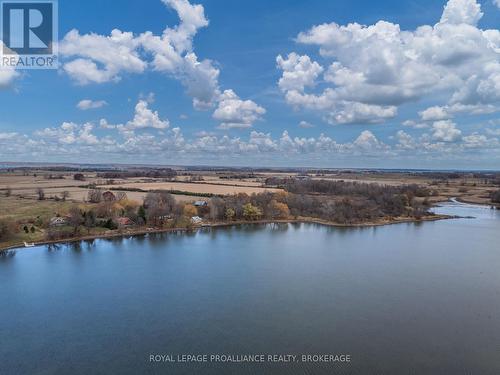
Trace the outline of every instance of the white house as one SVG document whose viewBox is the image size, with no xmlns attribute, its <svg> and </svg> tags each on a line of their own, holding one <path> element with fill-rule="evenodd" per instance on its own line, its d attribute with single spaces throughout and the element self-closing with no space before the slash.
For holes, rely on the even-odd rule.
<svg viewBox="0 0 500 375">
<path fill-rule="evenodd" d="M 191 219 L 191 222 L 194 224 L 198 224 L 202 223 L 203 219 L 201 217 L 197 216 L 193 216 Z"/>
<path fill-rule="evenodd" d="M 49 225 L 52 226 L 62 226 L 67 224 L 67 220 L 63 217 L 54 217 L 50 219 Z"/>
</svg>

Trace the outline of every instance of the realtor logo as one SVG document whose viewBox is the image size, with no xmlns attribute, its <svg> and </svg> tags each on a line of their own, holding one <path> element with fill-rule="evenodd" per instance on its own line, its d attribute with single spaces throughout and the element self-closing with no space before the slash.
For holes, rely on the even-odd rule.
<svg viewBox="0 0 500 375">
<path fill-rule="evenodd" d="M 17 1 L 1 1 L 1 39 L 3 43 L 1 63 L 0 66 L 20 69 L 44 69 L 57 68 L 57 2 L 53 0 L 47 0 Z"/>
</svg>

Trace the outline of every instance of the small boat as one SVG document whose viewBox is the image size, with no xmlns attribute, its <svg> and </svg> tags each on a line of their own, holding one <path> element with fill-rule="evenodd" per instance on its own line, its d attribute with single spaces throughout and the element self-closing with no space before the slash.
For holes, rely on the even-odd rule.
<svg viewBox="0 0 500 375">
<path fill-rule="evenodd" d="M 33 247 L 36 245 L 34 243 L 30 243 L 24 242 L 24 246 L 27 247 Z"/>
</svg>

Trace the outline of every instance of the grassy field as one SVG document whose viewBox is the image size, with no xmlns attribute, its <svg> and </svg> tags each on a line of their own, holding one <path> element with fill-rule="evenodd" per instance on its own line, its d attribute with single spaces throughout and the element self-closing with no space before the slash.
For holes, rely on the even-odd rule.
<svg viewBox="0 0 500 375">
<path fill-rule="evenodd" d="M 256 193 L 260 193 L 266 191 L 278 192 L 280 189 L 256 187 L 244 186 L 234 186 L 219 184 L 221 185 L 198 183 L 168 182 L 149 182 L 147 183 L 137 182 L 135 183 L 129 183 L 125 184 L 102 186 L 106 189 L 112 189 L 118 187 L 128 189 L 157 190 L 175 190 L 203 194 L 205 193 L 219 195 L 225 195 L 243 193 L 249 194 Z"/>
<path fill-rule="evenodd" d="M 56 216 L 58 214 L 63 215 L 67 213 L 72 203 L 70 202 L 57 202 L 50 200 L 39 201 L 31 199 L 24 199 L 13 196 L 9 197 L 2 197 L 0 199 L 0 219 L 7 219 L 10 221 L 19 221 L 32 219 L 38 217 L 44 219 Z"/>
<path fill-rule="evenodd" d="M 18 229 L 14 234 L 5 241 L 2 241 L 2 247 L 6 247 L 22 243 L 23 241 L 30 242 L 40 241 L 44 239 L 45 233 L 38 224 L 41 222 L 46 222 L 58 214 L 63 215 L 67 213 L 72 204 L 71 202 L 39 201 L 28 199 L 24 199 L 16 197 L 2 197 L 0 199 L 0 220 L 5 220 Z M 26 225 L 30 230 L 32 226 L 36 229 L 34 233 L 26 233 L 22 228 Z"/>
<path fill-rule="evenodd" d="M 199 183 L 203 183 L 208 184 L 227 185 L 231 186 L 254 187 L 258 187 L 256 188 L 262 187 L 263 183 L 263 182 L 252 180 L 247 180 L 225 179 L 220 179 L 216 177 L 210 176 L 208 176 L 203 179 L 205 180 Z"/>
</svg>

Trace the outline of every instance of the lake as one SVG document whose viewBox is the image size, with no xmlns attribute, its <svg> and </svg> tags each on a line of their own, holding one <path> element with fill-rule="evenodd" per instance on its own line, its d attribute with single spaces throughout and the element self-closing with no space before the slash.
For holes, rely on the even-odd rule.
<svg viewBox="0 0 500 375">
<path fill-rule="evenodd" d="M 500 212 L 481 207 L 450 203 L 435 211 L 475 218 L 364 228 L 335 228 L 309 224 L 251 225 L 203 230 L 193 234 L 164 234 L 19 250 L 14 257 L 0 258 L 0 282 L 2 286 L 0 312 L 0 374 L 269 374 L 500 374 Z M 212 355 L 266 355 L 264 362 L 194 362 L 150 361 L 150 355 L 170 355 L 176 360 L 187 354 Z M 350 362 L 302 362 L 301 355 L 350 355 Z M 297 360 L 292 362 L 269 361 L 267 354 L 297 355 Z"/>
</svg>

